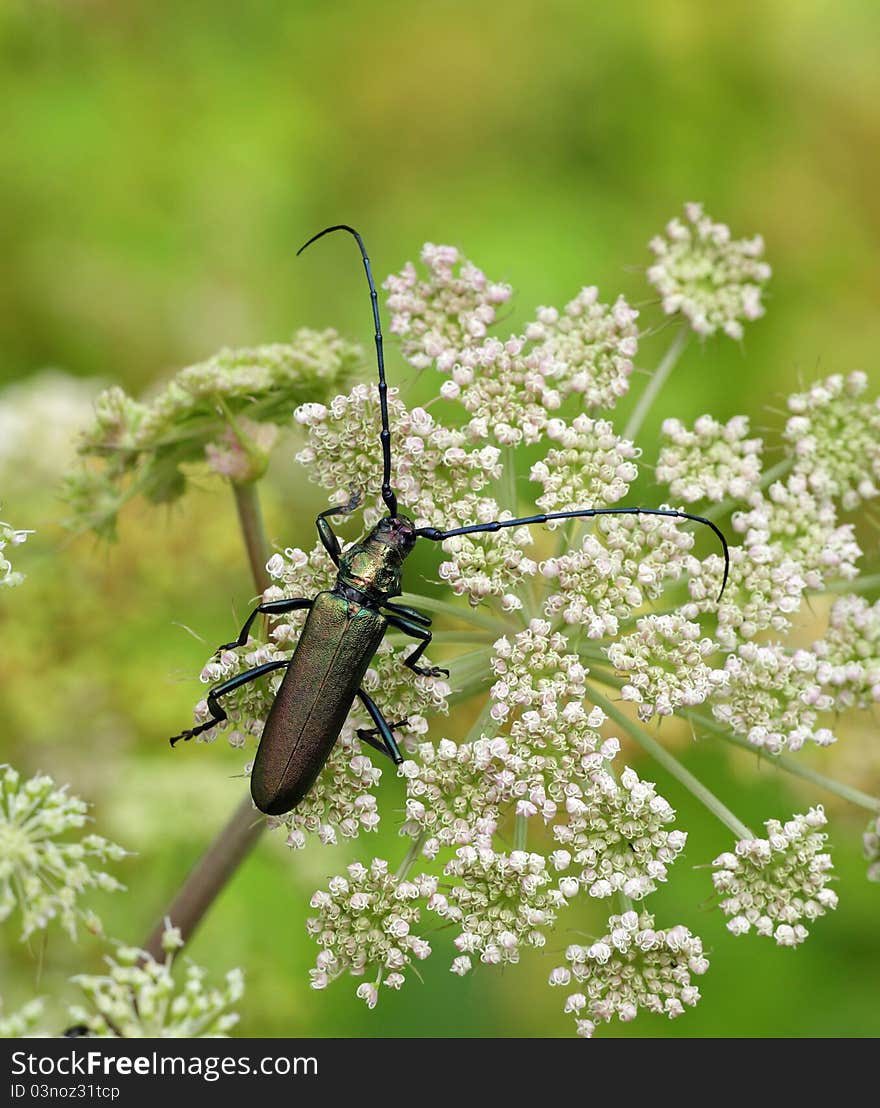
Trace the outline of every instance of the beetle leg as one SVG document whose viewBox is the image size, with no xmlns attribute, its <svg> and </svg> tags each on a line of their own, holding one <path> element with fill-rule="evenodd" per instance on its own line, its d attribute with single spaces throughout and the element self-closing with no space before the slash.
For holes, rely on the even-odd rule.
<svg viewBox="0 0 880 1108">
<path fill-rule="evenodd" d="M 215 655 L 225 650 L 232 649 L 244 645 L 247 641 L 252 624 L 259 614 L 281 614 L 299 610 L 311 608 L 314 600 L 303 598 L 286 598 L 260 604 L 250 613 L 239 634 L 237 639 L 219 646 L 215 651 Z"/>
<path fill-rule="evenodd" d="M 432 640 L 432 633 L 413 622 L 394 615 L 388 615 L 387 619 L 389 626 L 399 629 L 415 638 L 423 640 L 408 656 L 404 661 L 405 665 L 421 676 L 437 677 L 442 676 L 449 676 L 449 670 L 434 666 L 425 667 L 416 664 Z"/>
<path fill-rule="evenodd" d="M 386 602 L 382 607 L 391 612 L 403 617 L 409 618 L 414 622 L 421 624 L 427 627 L 431 625 L 432 621 L 430 617 L 414 608 L 392 602 Z"/>
<path fill-rule="evenodd" d="M 338 567 L 341 550 L 339 540 L 328 521 L 328 517 L 336 515 L 352 513 L 358 506 L 361 498 L 359 491 L 352 487 L 350 501 L 346 505 L 334 507 L 319 514 L 315 520 L 320 540 L 336 566 Z"/>
<path fill-rule="evenodd" d="M 207 697 L 207 703 L 211 718 L 204 723 L 182 732 L 169 740 L 172 747 L 180 740 L 187 741 L 227 720 L 227 715 L 222 706 L 218 703 L 218 699 L 237 688 L 275 670 L 286 667 L 291 663 L 289 658 L 261 665 L 237 675 L 210 690 Z"/>
<path fill-rule="evenodd" d="M 392 728 L 398 727 L 407 722 L 406 719 L 393 724 L 386 721 L 380 709 L 368 694 L 363 690 L 359 688 L 357 695 L 364 705 L 376 726 L 372 729 L 357 729 L 358 737 L 366 741 L 369 745 L 390 757 L 395 764 L 401 764 L 404 759 L 392 733 Z M 374 737 L 381 736 L 381 741 Z"/>
</svg>

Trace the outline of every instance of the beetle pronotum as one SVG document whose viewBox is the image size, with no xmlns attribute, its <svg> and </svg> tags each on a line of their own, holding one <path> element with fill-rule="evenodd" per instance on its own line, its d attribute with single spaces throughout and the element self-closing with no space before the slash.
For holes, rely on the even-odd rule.
<svg viewBox="0 0 880 1108">
<path fill-rule="evenodd" d="M 308 610 L 308 615 L 292 657 L 258 666 L 210 689 L 207 699 L 210 719 L 170 739 L 171 744 L 207 731 L 228 718 L 219 698 L 239 687 L 278 669 L 286 670 L 267 717 L 251 774 L 251 792 L 255 804 L 265 814 L 280 815 L 292 810 L 309 792 L 336 742 L 355 699 L 359 698 L 373 721 L 374 728 L 357 730 L 361 739 L 399 764 L 403 759 L 390 725 L 372 698 L 359 685 L 389 626 L 420 640 L 404 664 L 420 675 L 449 675 L 447 670 L 417 664 L 432 639 L 429 616 L 390 600 L 402 593 L 402 564 L 420 537 L 438 542 L 454 536 L 567 519 L 614 515 L 649 515 L 673 517 L 707 525 L 721 541 L 725 562 L 721 594 L 727 582 L 730 556 L 723 532 L 707 518 L 672 509 L 630 508 L 589 508 L 548 513 L 453 528 L 418 527 L 400 510 L 391 483 L 392 458 L 382 337 L 377 293 L 364 243 L 358 232 L 346 224 L 326 228 L 307 241 L 298 253 L 326 234 L 340 230 L 352 234 L 360 250 L 370 291 L 377 357 L 383 467 L 381 494 L 388 513 L 362 540 L 343 551 L 328 518 L 353 512 L 360 499 L 355 493 L 348 504 L 319 513 L 316 523 L 320 540 L 339 571 L 334 587 L 312 598 L 289 598 L 262 603 L 250 613 L 235 641 L 219 646 L 218 651 L 244 645 L 256 616 Z"/>
</svg>

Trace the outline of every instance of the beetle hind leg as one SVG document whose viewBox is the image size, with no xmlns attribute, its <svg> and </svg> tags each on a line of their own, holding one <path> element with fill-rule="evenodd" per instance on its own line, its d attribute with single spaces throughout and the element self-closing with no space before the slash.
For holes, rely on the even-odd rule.
<svg viewBox="0 0 880 1108">
<path fill-rule="evenodd" d="M 406 719 L 393 723 L 386 721 L 379 707 L 364 690 L 359 689 L 357 695 L 366 708 L 376 726 L 370 729 L 358 728 L 356 732 L 359 738 L 375 749 L 391 758 L 395 765 L 401 764 L 404 759 L 399 747 L 393 735 L 392 730 L 407 723 Z"/>
<path fill-rule="evenodd" d="M 277 661 L 266 663 L 237 675 L 210 690 L 206 699 L 210 716 L 207 721 L 192 728 L 183 731 L 169 740 L 172 747 L 180 740 L 188 741 L 228 720 L 227 714 L 219 702 L 219 698 L 240 687 L 270 672 L 286 667 L 290 664 L 290 658 Z"/>
</svg>

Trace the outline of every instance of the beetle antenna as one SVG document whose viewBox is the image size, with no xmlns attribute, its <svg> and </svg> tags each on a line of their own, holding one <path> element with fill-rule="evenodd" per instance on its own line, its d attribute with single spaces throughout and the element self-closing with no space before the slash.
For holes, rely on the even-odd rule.
<svg viewBox="0 0 880 1108">
<path fill-rule="evenodd" d="M 506 527 L 544 523 L 555 520 L 592 517 L 603 515 L 648 515 L 672 517 L 688 520 L 708 526 L 720 541 L 724 558 L 724 573 L 718 603 L 722 597 L 728 580 L 730 565 L 729 549 L 725 536 L 715 523 L 707 518 L 671 509 L 622 508 L 594 509 L 574 510 L 534 515 L 533 516 L 466 526 L 444 531 L 433 527 L 417 528 L 415 535 L 435 541 L 441 541 L 458 535 L 485 532 L 494 532 Z"/>
<path fill-rule="evenodd" d="M 351 234 L 357 242 L 362 257 L 370 292 L 373 319 L 375 327 L 375 342 L 377 357 L 381 419 L 382 424 L 381 437 L 383 460 L 382 498 L 391 516 L 396 516 L 398 509 L 396 496 L 391 487 L 391 442 L 387 398 L 387 385 L 385 377 L 383 341 L 378 305 L 378 297 L 369 260 L 364 243 L 359 233 L 350 226 L 341 224 L 326 228 L 313 236 L 297 252 L 297 257 L 310 245 L 325 235 L 337 231 L 345 231 Z"/>
</svg>

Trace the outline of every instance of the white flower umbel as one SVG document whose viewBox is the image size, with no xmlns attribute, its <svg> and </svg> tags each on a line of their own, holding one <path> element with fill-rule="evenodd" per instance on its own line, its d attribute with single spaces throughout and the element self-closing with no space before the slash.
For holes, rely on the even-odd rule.
<svg viewBox="0 0 880 1108">
<path fill-rule="evenodd" d="M 453 963 L 452 972 L 462 975 L 472 968 L 472 956 L 489 965 L 517 963 L 523 946 L 542 947 L 546 944 L 546 933 L 554 924 L 557 911 L 569 903 L 546 858 L 539 854 L 518 850 L 506 855 L 485 847 L 462 846 L 443 870 L 447 880 L 429 900 L 428 908 L 456 926 L 454 944 L 460 954 Z"/>
<path fill-rule="evenodd" d="M 38 1029 L 37 1025 L 43 1016 L 45 1007 L 43 1000 L 38 998 L 30 1001 L 15 1011 L 4 1015 L 2 998 L 0 998 L 0 1039 L 25 1038 L 43 1038 L 52 1037 L 50 1032 Z"/>
<path fill-rule="evenodd" d="M 21 545 L 26 541 L 30 531 L 19 530 L 0 520 L 0 588 L 6 587 L 10 588 L 20 585 L 24 579 L 24 575 L 14 570 L 6 552 L 9 548 Z"/>
<path fill-rule="evenodd" d="M 440 393 L 448 400 L 460 402 L 471 417 L 466 431 L 473 440 L 492 438 L 505 445 L 538 442 L 549 415 L 570 396 L 577 396 L 585 409 L 610 408 L 627 392 L 638 341 L 637 312 L 621 297 L 612 305 L 600 303 L 596 287 L 585 288 L 561 310 L 541 306 L 523 333 L 503 339 L 487 334 L 496 321 L 496 306 L 510 298 L 510 286 L 490 282 L 472 264 L 464 262 L 457 274 L 453 268 L 462 262 L 455 248 L 427 244 L 421 256 L 430 273 L 427 280 L 420 281 L 412 264 L 385 282 L 392 319 L 391 330 L 401 336 L 404 355 L 419 370 L 432 365 L 449 376 Z"/>
<path fill-rule="evenodd" d="M 836 601 L 830 612 L 828 629 L 821 640 L 813 644 L 812 650 L 817 659 L 816 679 L 826 693 L 833 697 L 835 707 L 839 712 L 852 707 L 865 709 L 880 701 L 880 600 L 872 604 L 863 597 L 852 595 L 842 597 Z"/>
<path fill-rule="evenodd" d="M 580 414 L 570 425 L 559 419 L 551 419 L 546 426 L 546 436 L 559 445 L 549 451 L 544 459 L 531 468 L 531 479 L 543 485 L 544 491 L 534 502 L 546 512 L 587 507 L 597 504 L 611 505 L 624 497 L 639 473 L 635 460 L 639 453 L 633 444 L 615 434 L 611 423 L 606 420 L 595 420 Z"/>
<path fill-rule="evenodd" d="M 160 963 L 143 950 L 118 945 L 114 955 L 105 958 L 109 971 L 103 975 L 79 975 L 71 980 L 85 993 L 86 1003 L 69 1007 L 70 1021 L 86 1028 L 90 1036 L 104 1038 L 226 1038 L 240 1017 L 230 1009 L 244 996 L 244 978 L 241 969 L 228 971 L 222 987 L 207 987 L 207 971 L 194 964 L 187 964 L 181 985 L 174 981 L 175 953 L 184 944 L 180 932 L 167 921 L 161 944 L 167 957 Z"/>
<path fill-rule="evenodd" d="M 679 614 L 644 616 L 637 620 L 635 632 L 620 639 L 607 648 L 608 658 L 617 670 L 624 675 L 627 683 L 621 688 L 621 697 L 638 705 L 639 718 L 646 721 L 656 715 L 669 716 L 682 707 L 693 707 L 704 702 L 711 695 L 727 685 L 728 673 L 714 667 L 710 660 L 718 649 L 718 644 L 702 633 L 698 624 L 689 621 Z"/>
<path fill-rule="evenodd" d="M 618 779 L 597 760 L 582 784 L 569 783 L 564 790 L 563 819 L 553 824 L 553 835 L 562 849 L 553 855 L 569 854 L 581 887 L 593 897 L 602 898 L 618 893 L 637 901 L 656 889 L 656 883 L 666 881 L 668 869 L 685 847 L 688 836 L 683 831 L 667 829 L 674 821 L 675 813 L 670 804 L 657 793 L 653 782 L 642 781 L 632 768 L 625 767 Z"/>
<path fill-rule="evenodd" d="M 771 274 L 770 266 L 763 261 L 764 243 L 761 236 L 740 240 L 733 240 L 728 226 L 715 222 L 703 212 L 702 204 L 690 203 L 684 206 L 684 219 L 674 219 L 667 224 L 665 236 L 656 236 L 649 245 L 657 261 L 647 271 L 648 282 L 660 293 L 663 310 L 668 315 L 683 313 L 694 331 L 703 338 L 719 330 L 737 340 L 743 336 L 743 324 L 763 316 L 762 290 Z"/>
<path fill-rule="evenodd" d="M 579 546 L 539 563 L 540 574 L 551 583 L 551 590 L 544 603 L 544 614 L 551 619 L 561 616 L 565 624 L 580 630 L 591 641 L 617 637 L 620 621 L 631 617 L 646 601 L 659 599 L 666 588 L 684 576 L 687 571 L 703 573 L 703 565 L 691 554 L 695 534 L 682 528 L 669 518 L 654 516 L 620 516 L 596 519 L 594 530 L 582 539 Z M 716 562 L 716 592 L 721 579 L 720 569 Z M 707 569 L 704 581 L 710 580 L 713 570 Z"/>
<path fill-rule="evenodd" d="M 727 929 L 734 935 L 747 934 L 753 927 L 758 935 L 774 938 L 779 946 L 794 946 L 804 941 L 809 933 L 806 925 L 837 907 L 838 896 L 827 886 L 833 866 L 829 854 L 824 851 L 827 835 L 821 831 L 827 822 L 822 806 L 818 806 L 783 823 L 769 819 L 765 824 L 768 838 L 739 840 L 732 853 L 724 853 L 714 860 L 713 884 L 720 898 L 719 906 L 728 919 Z"/>
<path fill-rule="evenodd" d="M 421 875 L 407 881 L 389 873 L 387 861 L 375 858 L 368 868 L 357 862 L 347 867 L 346 876 L 332 877 L 327 889 L 316 892 L 309 902 L 317 914 L 307 920 L 307 930 L 321 948 L 314 969 L 310 971 L 312 988 L 321 990 L 343 973 L 366 979 L 355 992 L 371 1009 L 377 1003 L 380 984 L 397 989 L 403 984 L 405 972 L 415 960 L 424 960 L 432 953 L 429 944 L 414 933 L 426 900 L 436 892 L 437 879 Z"/>
<path fill-rule="evenodd" d="M 491 597 L 498 597 L 506 611 L 518 610 L 523 604 L 516 594 L 524 580 L 536 576 L 538 565 L 525 551 L 533 542 L 529 529 L 525 526 L 501 530 L 497 533 L 455 536 L 443 541 L 442 548 L 449 559 L 440 564 L 438 575 L 457 596 L 466 596 L 473 607 Z M 450 529 L 460 525 L 515 517 L 510 509 L 503 510 L 493 498 L 469 495 L 462 498 L 446 516 Z"/>
<path fill-rule="evenodd" d="M 7 919 L 17 907 L 21 915 L 22 942 L 57 918 L 72 940 L 76 939 L 77 922 L 82 922 L 90 931 L 100 932 L 101 924 L 97 915 L 81 907 L 80 900 L 90 890 L 116 891 L 124 888 L 113 876 L 96 867 L 126 857 L 126 850 L 97 835 L 74 837 L 70 833 L 80 832 L 88 822 L 86 802 L 68 794 L 65 787 L 58 788 L 50 777 L 41 774 L 24 781 L 12 767 L 0 765 L 0 921 Z"/>
<path fill-rule="evenodd" d="M 488 280 L 482 271 L 462 257 L 455 247 L 426 243 L 421 252 L 421 260 L 428 272 L 427 279 L 420 279 L 414 265 L 408 262 L 401 274 L 389 276 L 383 284 L 388 293 L 387 308 L 391 315 L 390 332 L 400 337 L 404 356 L 417 369 L 426 368 L 443 353 L 460 351 L 481 341 L 495 322 L 497 309 L 509 300 L 512 291 L 509 285 Z"/>
<path fill-rule="evenodd" d="M 551 986 L 567 988 L 580 986 L 580 991 L 568 995 L 564 1010 L 574 1015 L 579 1036 L 592 1038 L 598 1024 L 611 1022 L 615 1017 L 624 1022 L 632 1021 L 642 1010 L 675 1019 L 699 1001 L 700 993 L 692 979 L 705 973 L 709 966 L 700 938 L 681 925 L 662 930 L 656 928 L 652 914 L 629 911 L 609 919 L 607 935 L 589 945 L 571 945 L 566 951 L 566 964 L 552 971 L 549 980 Z"/>
<path fill-rule="evenodd" d="M 500 475 L 499 448 L 489 445 L 471 449 L 462 431 L 444 428 L 423 408 L 407 410 L 392 388 L 389 392 L 389 417 L 395 429 L 395 488 L 408 513 L 421 525 L 442 526 L 457 501 L 467 494 L 478 492 Z M 334 492 L 334 500 L 343 505 L 350 499 L 352 487 L 366 495 L 365 524 L 372 525 L 386 512 L 380 496 L 381 472 L 373 453 L 363 447 L 375 437 L 375 428 L 381 423 L 377 386 L 357 385 L 348 396 L 338 396 L 327 405 L 308 402 L 294 412 L 295 420 L 307 430 L 307 445 L 297 454 L 297 460 L 309 469 L 310 477 Z M 436 481 L 438 468 L 445 479 Z"/>
<path fill-rule="evenodd" d="M 815 384 L 806 392 L 789 396 L 788 406 L 793 415 L 788 421 L 784 433 L 795 462 L 795 470 L 806 477 L 812 492 L 819 498 L 838 497 L 844 509 L 855 510 L 863 500 L 878 496 L 880 481 L 880 398 L 869 401 L 862 398 L 867 386 L 867 375 L 860 371 L 845 376 L 837 374 Z"/>
<path fill-rule="evenodd" d="M 830 728 L 819 725 L 820 715 L 834 707 L 833 699 L 820 688 L 817 677 L 819 665 L 816 655 L 804 650 L 789 652 L 779 644 L 745 643 L 736 654 L 728 655 L 725 666 L 726 683 L 720 687 L 719 698 L 712 709 L 716 719 L 730 726 L 734 732 L 771 754 L 780 754 L 784 750 L 797 751 L 808 741 L 824 747 L 836 740 Z"/>
<path fill-rule="evenodd" d="M 758 438 L 748 438 L 749 424 L 747 417 L 736 416 L 723 425 L 707 414 L 695 421 L 693 430 L 688 430 L 679 419 L 667 418 L 662 425 L 662 445 L 655 474 L 658 481 L 668 485 L 673 498 L 691 504 L 702 499 L 719 502 L 728 497 L 742 499 L 748 495 L 760 476 L 762 441 Z"/>
</svg>

